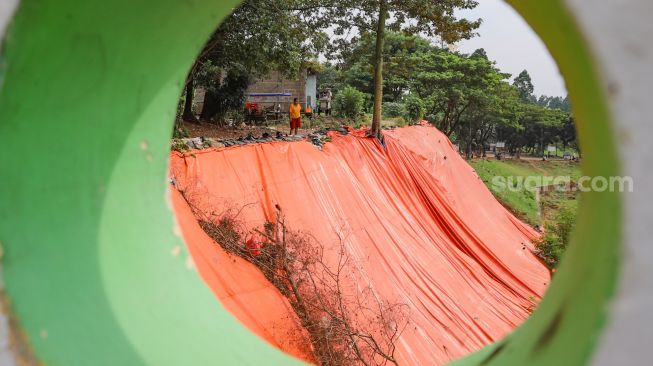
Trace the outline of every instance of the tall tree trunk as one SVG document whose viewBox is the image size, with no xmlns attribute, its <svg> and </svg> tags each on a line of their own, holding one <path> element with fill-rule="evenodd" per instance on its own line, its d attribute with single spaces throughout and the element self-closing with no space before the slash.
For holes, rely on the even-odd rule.
<svg viewBox="0 0 653 366">
<path fill-rule="evenodd" d="M 472 131 L 472 124 L 470 121 L 469 126 L 468 136 L 467 147 L 466 158 L 470 160 L 473 156 L 473 149 L 472 144 L 473 140 Z"/>
<path fill-rule="evenodd" d="M 385 31 L 385 27 L 387 15 L 387 5 L 386 0 L 381 0 L 379 6 L 379 15 L 377 27 L 376 42 L 375 56 L 374 60 L 375 64 L 374 87 L 374 100 L 372 126 L 372 132 L 375 137 L 380 138 L 383 89 L 383 55 Z"/>
<path fill-rule="evenodd" d="M 219 108 L 218 101 L 218 95 L 214 92 L 212 88 L 207 88 L 205 92 L 203 107 L 202 111 L 200 115 L 200 119 L 204 121 L 211 121 L 215 117 L 218 112 Z"/>
<path fill-rule="evenodd" d="M 453 131 L 449 128 L 450 124 L 450 118 L 453 108 L 454 104 L 452 100 L 450 98 L 447 103 L 447 107 L 444 113 L 444 115 L 442 121 L 440 130 L 446 134 L 449 138 L 450 135 Z"/>
<path fill-rule="evenodd" d="M 184 107 L 182 115 L 182 120 L 187 121 L 193 122 L 197 122 L 197 119 L 194 114 L 192 110 L 194 94 L 194 81 L 192 76 L 189 76 L 189 79 L 186 84 L 185 93 L 185 100 Z"/>
<path fill-rule="evenodd" d="M 541 152 L 542 152 L 541 156 L 544 157 L 545 153 L 544 146 L 544 127 L 541 127 L 541 140 L 540 138 Z"/>
</svg>

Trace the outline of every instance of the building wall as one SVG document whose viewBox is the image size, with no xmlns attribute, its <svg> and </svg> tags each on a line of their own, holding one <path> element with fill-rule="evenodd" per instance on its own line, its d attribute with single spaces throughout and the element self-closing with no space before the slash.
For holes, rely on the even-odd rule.
<svg viewBox="0 0 653 366">
<path fill-rule="evenodd" d="M 261 104 L 267 107 L 280 102 L 282 111 L 287 111 L 293 98 L 297 97 L 303 106 L 306 104 L 306 87 L 307 73 L 305 69 L 299 73 L 299 77 L 293 81 L 285 78 L 277 71 L 273 71 L 265 78 L 259 80 L 248 88 L 247 93 L 290 93 L 292 96 L 282 97 L 256 97 L 248 96 L 247 101 Z"/>
<path fill-rule="evenodd" d="M 305 86 L 306 104 L 310 106 L 314 111 L 317 105 L 317 75 L 308 75 L 306 81 Z"/>
</svg>

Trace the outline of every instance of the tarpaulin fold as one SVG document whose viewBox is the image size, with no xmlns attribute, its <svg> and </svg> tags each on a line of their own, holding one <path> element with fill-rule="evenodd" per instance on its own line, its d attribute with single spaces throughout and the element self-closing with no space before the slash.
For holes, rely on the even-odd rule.
<svg viewBox="0 0 653 366">
<path fill-rule="evenodd" d="M 382 298 L 407 304 L 410 309 L 410 322 L 397 344 L 396 356 L 400 364 L 417 365 L 444 364 L 501 338 L 525 320 L 547 287 L 551 275 L 532 252 L 532 241 L 538 234 L 517 219 L 496 200 L 470 166 L 460 157 L 447 137 L 435 128 L 427 126 L 413 126 L 385 132 L 384 145 L 355 133 L 347 135 L 332 133 L 332 140 L 321 152 L 308 142 L 277 142 L 171 154 L 170 174 L 195 208 L 207 213 L 230 206 L 242 208 L 241 216 L 248 226 L 257 227 L 274 218 L 276 205 L 280 206 L 292 227 L 309 233 L 323 243 L 334 243 L 334 233 L 344 233 L 344 245 L 356 266 L 357 275 Z M 306 345 L 290 344 L 283 334 L 297 331 L 298 322 L 286 300 L 247 261 L 231 259 L 200 230 L 186 203 L 177 192 L 173 192 L 175 208 L 185 238 L 202 276 L 216 295 L 244 324 L 268 341 L 287 352 L 308 359 Z M 282 325 L 286 331 L 273 332 Z M 253 292 L 247 288 L 265 289 Z"/>
</svg>

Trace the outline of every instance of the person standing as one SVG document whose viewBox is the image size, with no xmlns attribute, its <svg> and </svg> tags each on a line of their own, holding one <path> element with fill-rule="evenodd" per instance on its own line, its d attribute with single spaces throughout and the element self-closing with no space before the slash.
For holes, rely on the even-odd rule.
<svg viewBox="0 0 653 366">
<path fill-rule="evenodd" d="M 332 94 L 331 89 L 326 89 L 325 93 L 323 98 L 325 102 L 325 115 L 327 116 L 331 116 L 331 106 Z"/>
<path fill-rule="evenodd" d="M 298 101 L 298 98 L 293 98 L 293 102 L 290 106 L 289 110 L 290 120 L 290 135 L 297 135 L 298 130 L 301 126 L 301 106 Z"/>
</svg>

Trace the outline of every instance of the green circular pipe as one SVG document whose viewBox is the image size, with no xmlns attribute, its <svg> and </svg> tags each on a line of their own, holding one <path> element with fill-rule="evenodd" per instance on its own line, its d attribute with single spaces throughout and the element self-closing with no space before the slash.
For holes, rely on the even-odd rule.
<svg viewBox="0 0 653 366">
<path fill-rule="evenodd" d="M 38 358 L 48 365 L 73 365 L 288 364 L 299 363 L 254 336 L 221 307 L 197 274 L 186 251 L 175 257 L 171 249 L 184 246 L 176 230 L 166 194 L 168 146 L 176 105 L 186 73 L 205 39 L 236 2 L 209 0 L 117 0 L 111 1 L 51 0 L 23 0 L 4 41 L 0 73 L 0 132 L 4 153 L 0 170 L 0 244 L 4 250 L 2 262 L 10 308 Z M 529 321 L 505 339 L 459 362 L 465 365 L 584 364 L 591 353 L 605 317 L 604 308 L 612 293 L 617 275 L 620 205 L 617 193 L 585 193 L 574 242 L 539 309 Z M 607 111 L 591 58 L 573 21 L 560 1 L 513 1 L 513 5 L 545 40 L 566 78 L 578 123 L 585 159 L 582 166 L 587 175 L 616 175 L 617 164 Z"/>
</svg>

